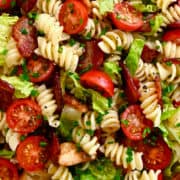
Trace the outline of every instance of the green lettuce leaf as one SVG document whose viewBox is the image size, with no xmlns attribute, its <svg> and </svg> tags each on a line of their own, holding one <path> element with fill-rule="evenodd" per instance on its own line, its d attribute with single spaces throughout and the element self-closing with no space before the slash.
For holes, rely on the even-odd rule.
<svg viewBox="0 0 180 180">
<path fill-rule="evenodd" d="M 133 4 L 133 7 L 139 11 L 144 13 L 145 12 L 151 13 L 152 12 L 156 12 L 158 9 L 156 5 L 154 4 L 146 4 L 148 5 L 142 4 L 142 2 L 139 3 Z"/>
<path fill-rule="evenodd" d="M 144 45 L 145 41 L 144 43 L 144 40 L 140 39 L 135 39 L 132 44 L 129 51 L 128 55 L 125 60 L 125 62 L 132 76 L 134 75 L 138 67 L 139 61 Z"/>
<path fill-rule="evenodd" d="M 11 159 L 15 154 L 15 152 L 7 150 L 3 149 L 5 150 L 0 150 L 0 157 L 7 158 L 7 159 Z"/>
<path fill-rule="evenodd" d="M 113 11 L 114 3 L 114 1 L 112 0 L 98 0 L 99 7 L 100 11 L 101 14 L 105 14 L 105 13 Z"/>
<path fill-rule="evenodd" d="M 16 98 L 25 98 L 31 95 L 31 92 L 36 90 L 33 85 L 33 83 L 27 81 L 23 81 L 23 80 L 16 76 L 6 77 L 8 76 L 1 76 L 1 79 L 7 82 L 12 85 L 15 89 L 15 94 L 14 94 Z"/>
</svg>

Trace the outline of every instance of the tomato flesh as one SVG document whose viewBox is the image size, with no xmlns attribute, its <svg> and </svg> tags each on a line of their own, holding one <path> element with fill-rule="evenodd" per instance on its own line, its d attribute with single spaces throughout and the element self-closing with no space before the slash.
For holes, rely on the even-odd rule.
<svg viewBox="0 0 180 180">
<path fill-rule="evenodd" d="M 62 25 L 63 25 L 64 29 L 65 32 L 69 34 L 76 34 L 82 31 L 85 27 L 87 23 L 88 17 L 88 12 L 86 8 L 82 2 L 75 0 L 67 0 L 62 6 L 60 10 L 59 16 L 59 20 Z"/>
<path fill-rule="evenodd" d="M 44 166 L 48 159 L 48 141 L 42 136 L 29 136 L 23 141 L 19 144 L 16 151 L 17 159 L 21 167 L 28 171 L 36 171 L 44 168 Z"/>
<path fill-rule="evenodd" d="M 37 83 L 47 81 L 50 77 L 52 74 L 54 70 L 54 66 L 52 62 L 48 60 L 41 57 L 37 57 L 37 59 L 30 58 L 32 59 L 28 60 L 27 66 L 28 72 L 31 82 Z"/>
<path fill-rule="evenodd" d="M 151 129 L 153 125 L 154 124 L 150 121 L 146 119 L 141 110 L 139 105 L 131 105 L 122 113 L 121 117 L 122 121 L 121 126 L 124 133 L 129 139 L 134 140 L 140 140 L 147 136 Z M 147 127 L 149 131 L 146 132 L 145 129 L 147 129 Z M 125 121 L 127 122 L 124 122 Z"/>
<path fill-rule="evenodd" d="M 105 95 L 103 96 L 112 97 L 114 93 L 114 85 L 110 77 L 105 73 L 101 71 L 97 70 L 91 70 L 83 74 L 80 78 L 82 84 L 87 87 L 95 89 L 103 93 Z"/>
<path fill-rule="evenodd" d="M 13 2 L 16 2 L 13 0 L 0 0 L 0 10 L 2 10 L 9 9 L 13 7 Z"/>
<path fill-rule="evenodd" d="M 163 41 L 171 41 L 179 45 L 180 45 L 180 29 L 172 29 L 174 30 L 170 30 L 164 33 L 163 38 L 162 36 Z"/>
<path fill-rule="evenodd" d="M 141 12 L 139 12 L 132 6 L 127 2 L 123 2 L 115 4 L 113 13 L 110 13 L 110 16 L 115 26 L 119 29 L 126 31 L 134 31 L 141 27 L 143 24 L 142 16 Z"/>
<path fill-rule="evenodd" d="M 30 99 L 20 99 L 15 101 L 8 107 L 7 112 L 6 120 L 8 124 L 9 128 L 13 129 L 16 132 L 20 132 L 18 133 L 24 134 L 32 132 L 39 127 L 42 122 L 42 120 L 41 109 L 37 103 Z"/>
<path fill-rule="evenodd" d="M 17 180 L 19 179 L 18 175 L 18 172 L 16 166 L 9 161 L 9 160 L 2 158 L 0 158 L 0 179 L 5 180 L 3 179 L 8 180 Z"/>
</svg>

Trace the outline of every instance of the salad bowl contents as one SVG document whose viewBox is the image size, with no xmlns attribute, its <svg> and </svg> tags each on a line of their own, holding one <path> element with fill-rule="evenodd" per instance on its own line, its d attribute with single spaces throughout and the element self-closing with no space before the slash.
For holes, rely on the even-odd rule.
<svg viewBox="0 0 180 180">
<path fill-rule="evenodd" d="M 143 0 L 13 0 L 0 0 L 0 179 L 5 180 L 97 180 L 174 180 L 179 179 L 180 173 L 180 27 L 180 2 L 175 0 L 163 1 Z"/>
</svg>

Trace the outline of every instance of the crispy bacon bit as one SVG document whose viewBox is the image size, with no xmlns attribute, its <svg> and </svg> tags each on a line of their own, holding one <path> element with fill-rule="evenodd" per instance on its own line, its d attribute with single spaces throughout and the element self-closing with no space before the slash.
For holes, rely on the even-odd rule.
<svg viewBox="0 0 180 180">
<path fill-rule="evenodd" d="M 159 52 L 154 49 L 149 48 L 147 45 L 145 45 L 142 52 L 141 57 L 142 58 L 144 62 L 151 63 L 154 59 L 158 57 L 159 53 Z"/>
<path fill-rule="evenodd" d="M 17 43 L 17 47 L 22 56 L 26 58 L 31 56 L 37 46 L 36 30 L 34 26 L 30 25 L 29 22 L 28 18 L 24 17 L 21 17 L 13 27 L 13 32 L 12 34 Z"/>
<path fill-rule="evenodd" d="M 70 166 L 85 162 L 90 161 L 91 159 L 85 152 L 81 151 L 78 150 L 77 146 L 73 143 L 69 142 L 65 142 L 60 145 L 60 150 L 59 161 L 58 161 L 60 165 L 66 166 Z"/>
<path fill-rule="evenodd" d="M 84 104 L 78 101 L 77 99 L 70 95 L 66 94 L 63 96 L 64 102 L 64 103 L 69 105 L 73 107 L 79 111 L 83 113 L 87 112 L 88 110 L 88 109 L 87 105 Z"/>
<path fill-rule="evenodd" d="M 13 87 L 9 84 L 6 82 L 2 80 L 0 80 L 0 109 L 4 111 L 6 111 L 6 110 L 11 103 L 13 98 L 14 91 L 15 91 Z"/>
</svg>

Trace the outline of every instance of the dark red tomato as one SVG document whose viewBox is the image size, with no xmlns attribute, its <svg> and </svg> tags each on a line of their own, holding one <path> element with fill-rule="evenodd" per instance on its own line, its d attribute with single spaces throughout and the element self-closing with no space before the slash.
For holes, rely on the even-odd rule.
<svg viewBox="0 0 180 180">
<path fill-rule="evenodd" d="M 20 132 L 18 133 L 24 134 L 32 132 L 39 127 L 42 122 L 41 108 L 40 107 L 36 102 L 30 99 L 19 99 L 15 101 L 8 107 L 6 115 L 6 118 L 9 128 L 13 129 L 16 132 Z"/>
<path fill-rule="evenodd" d="M 163 180 L 163 173 L 161 172 L 158 176 L 158 180 Z"/>
<path fill-rule="evenodd" d="M 97 43 L 99 42 L 96 40 L 92 40 L 90 41 L 86 41 L 85 48 L 85 52 L 84 57 L 83 59 L 79 61 L 78 67 L 78 71 L 83 72 L 81 71 L 87 70 L 92 68 L 93 69 L 97 69 L 102 65 L 104 58 L 104 54 L 98 46 Z"/>
<path fill-rule="evenodd" d="M 157 137 L 157 138 L 152 144 L 152 141 L 145 141 L 143 147 L 139 147 L 143 152 L 143 160 L 145 168 L 150 169 L 158 170 L 159 169 L 164 169 L 170 164 L 172 156 L 172 154 L 171 150 L 161 137 Z"/>
<path fill-rule="evenodd" d="M 0 10 L 10 9 L 14 7 L 13 6 L 15 5 L 15 0 L 0 0 Z"/>
<path fill-rule="evenodd" d="M 174 100 L 173 103 L 173 104 L 176 108 L 179 107 L 180 107 L 180 101 L 178 101 Z"/>
<path fill-rule="evenodd" d="M 84 30 L 85 27 L 87 23 L 88 17 L 88 12 L 84 4 L 81 2 L 77 0 L 67 0 L 62 6 L 60 10 L 59 16 L 59 20 L 60 22 L 64 27 L 64 31 L 69 34 L 76 34 Z"/>
<path fill-rule="evenodd" d="M 134 104 L 139 100 L 140 94 L 138 90 L 138 87 L 137 87 L 135 82 L 130 73 L 127 67 L 121 62 L 120 61 L 120 65 L 122 69 L 122 78 L 124 86 L 125 93 L 129 103 Z"/>
<path fill-rule="evenodd" d="M 180 29 L 172 29 L 174 30 L 170 30 L 164 33 L 163 38 L 162 36 L 163 41 L 171 41 L 179 45 L 180 45 Z"/>
<path fill-rule="evenodd" d="M 147 120 L 143 114 L 141 109 L 139 105 L 131 105 L 122 113 L 121 117 L 122 123 L 121 121 L 121 126 L 124 133 L 129 139 L 134 140 L 141 140 L 149 134 L 153 125 L 152 121 Z"/>
<path fill-rule="evenodd" d="M 36 5 L 37 0 L 17 0 L 17 2 L 18 6 L 22 9 L 24 13 L 26 13 L 30 12 L 33 8 L 34 6 L 35 8 L 35 3 Z"/>
<path fill-rule="evenodd" d="M 115 26 L 119 29 L 126 31 L 134 31 L 141 27 L 143 25 L 143 21 L 141 12 L 138 11 L 132 6 L 127 2 L 121 2 L 123 3 L 119 3 L 115 4 L 114 10 L 113 13 L 110 13 L 110 16 Z"/>
<path fill-rule="evenodd" d="M 168 27 L 173 28 L 180 28 L 180 21 L 178 21 L 173 23 L 169 25 L 168 26 Z"/>
<path fill-rule="evenodd" d="M 180 180 L 180 173 L 179 172 L 174 175 L 173 176 L 171 180 Z"/>
<path fill-rule="evenodd" d="M 32 136 L 28 137 L 18 145 L 16 152 L 16 157 L 18 161 L 19 165 L 27 171 L 36 171 L 44 168 L 44 166 L 48 159 L 48 141 L 42 136 Z"/>
<path fill-rule="evenodd" d="M 87 87 L 95 89 L 101 92 L 107 97 L 112 97 L 114 93 L 114 85 L 110 77 L 105 73 L 101 71 L 97 70 L 91 70 L 83 74 L 80 78 L 82 84 Z"/>
<path fill-rule="evenodd" d="M 30 81 L 36 83 L 43 82 L 48 80 L 52 74 L 54 70 L 54 66 L 52 62 L 48 60 L 41 57 L 36 57 L 38 58 L 30 58 L 32 59 L 28 60 L 27 65 L 28 72 L 30 79 Z"/>
<path fill-rule="evenodd" d="M 0 158 L 0 179 L 5 180 L 19 180 L 18 173 L 16 166 L 9 161 L 9 160 L 2 158 Z"/>
<path fill-rule="evenodd" d="M 13 87 L 8 83 L 0 79 L 0 109 L 6 111 L 6 110 L 11 103 L 13 99 L 13 95 L 15 90 L 14 87 Z"/>
</svg>

